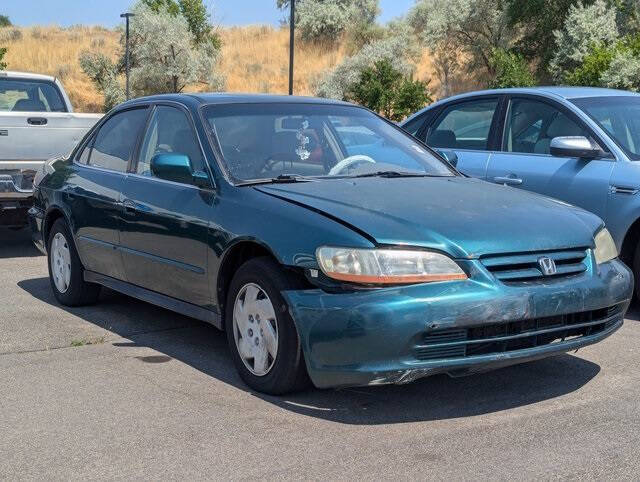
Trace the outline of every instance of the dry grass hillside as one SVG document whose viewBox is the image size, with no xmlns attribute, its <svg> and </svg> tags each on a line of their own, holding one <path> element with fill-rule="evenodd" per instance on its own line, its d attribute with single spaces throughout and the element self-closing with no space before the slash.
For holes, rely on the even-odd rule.
<svg viewBox="0 0 640 482">
<path fill-rule="evenodd" d="M 0 45 L 9 48 L 5 58 L 9 70 L 27 71 L 53 75 L 61 79 L 77 112 L 99 111 L 102 105 L 102 97 L 81 70 L 78 61 L 79 53 L 85 50 L 99 51 L 115 58 L 119 48 L 119 32 L 100 27 L 76 26 L 68 28 L 35 26 L 26 28 L 8 27 L 0 29 Z M 286 93 L 288 86 L 288 31 L 267 26 L 226 27 L 220 30 L 223 43 L 222 61 L 220 66 L 226 77 L 227 91 L 242 92 Z M 347 54 L 345 45 L 313 45 L 296 42 L 296 64 L 295 93 L 303 95 L 312 95 L 314 84 L 323 72 L 339 63 Z M 421 79 L 432 78 L 431 65 L 426 51 L 417 68 L 417 77 Z M 432 79 L 431 88 L 437 89 L 436 81 Z"/>
</svg>

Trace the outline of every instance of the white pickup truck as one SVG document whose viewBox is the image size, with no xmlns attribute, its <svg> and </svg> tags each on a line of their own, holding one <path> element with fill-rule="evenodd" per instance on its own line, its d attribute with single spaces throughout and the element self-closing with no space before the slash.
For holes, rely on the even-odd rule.
<svg viewBox="0 0 640 482">
<path fill-rule="evenodd" d="M 101 118 L 103 114 L 74 114 L 69 99 L 60 82 L 54 77 L 36 74 L 5 71 L 0 71 L 0 225 L 18 228 L 27 223 L 27 211 L 31 205 L 33 192 L 32 184 L 35 173 L 47 159 L 69 153 L 91 127 Z"/>
</svg>

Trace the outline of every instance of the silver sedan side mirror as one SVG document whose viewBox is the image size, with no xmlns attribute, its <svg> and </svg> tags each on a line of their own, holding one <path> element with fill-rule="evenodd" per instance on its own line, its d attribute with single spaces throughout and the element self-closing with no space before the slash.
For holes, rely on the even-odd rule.
<svg viewBox="0 0 640 482">
<path fill-rule="evenodd" d="M 562 137 L 556 137 L 551 140 L 550 147 L 550 152 L 552 156 L 561 157 L 575 157 L 583 159 L 595 159 L 603 156 L 601 149 L 598 146 L 593 144 L 590 140 L 583 136 L 564 136 Z"/>
</svg>

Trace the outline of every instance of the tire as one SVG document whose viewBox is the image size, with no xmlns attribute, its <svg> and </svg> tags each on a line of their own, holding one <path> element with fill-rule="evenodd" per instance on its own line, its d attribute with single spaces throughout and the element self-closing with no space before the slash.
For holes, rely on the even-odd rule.
<svg viewBox="0 0 640 482">
<path fill-rule="evenodd" d="M 83 276 L 84 269 L 79 258 L 69 229 L 66 222 L 60 218 L 55 221 L 50 231 L 47 243 L 48 265 L 50 282 L 55 298 L 64 306 L 79 306 L 96 303 L 100 292 L 100 286 L 92 283 L 85 282 Z"/>
<path fill-rule="evenodd" d="M 243 381 L 254 390 L 273 395 L 278 395 L 304 389 L 310 384 L 306 369 L 299 336 L 281 291 L 291 288 L 293 282 L 276 262 L 266 256 L 249 260 L 239 268 L 232 280 L 228 292 L 225 311 L 225 325 L 228 343 L 234 363 Z M 275 332 L 275 349 L 272 336 Z M 269 304 L 273 310 L 269 315 Z M 234 319 L 234 309 L 238 316 Z"/>
<path fill-rule="evenodd" d="M 640 243 L 636 248 L 634 255 L 632 267 L 633 272 L 635 281 L 634 292 L 636 300 L 640 302 Z"/>
</svg>

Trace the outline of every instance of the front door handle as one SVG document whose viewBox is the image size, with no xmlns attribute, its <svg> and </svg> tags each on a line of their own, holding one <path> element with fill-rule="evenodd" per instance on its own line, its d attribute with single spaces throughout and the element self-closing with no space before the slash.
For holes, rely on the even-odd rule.
<svg viewBox="0 0 640 482">
<path fill-rule="evenodd" d="M 523 180 L 514 176 L 515 177 L 507 176 L 500 176 L 492 178 L 494 179 L 492 180 L 496 183 L 507 185 L 521 185 L 523 182 Z"/>
<path fill-rule="evenodd" d="M 37 125 L 39 126 L 46 125 L 48 121 L 47 118 L 43 117 L 29 117 L 27 120 L 28 124 L 33 125 Z"/>
<path fill-rule="evenodd" d="M 131 200 L 128 200 L 128 199 L 123 201 L 122 205 L 125 212 L 129 214 L 135 214 L 136 212 L 136 207 L 135 203 Z"/>
</svg>

